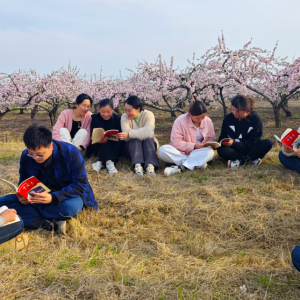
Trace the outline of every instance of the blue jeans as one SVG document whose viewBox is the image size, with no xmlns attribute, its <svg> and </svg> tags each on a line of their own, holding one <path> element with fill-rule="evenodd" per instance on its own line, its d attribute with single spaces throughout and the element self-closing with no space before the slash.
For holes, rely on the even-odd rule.
<svg viewBox="0 0 300 300">
<path fill-rule="evenodd" d="M 280 151 L 279 154 L 279 159 L 280 161 L 286 168 L 300 172 L 300 158 L 297 156 L 287 156 L 282 153 L 282 151 Z"/>
<path fill-rule="evenodd" d="M 300 272 L 300 245 L 299 245 L 297 246 L 293 249 L 293 250 L 291 254 L 292 260 L 292 262 L 296 269 Z"/>
<path fill-rule="evenodd" d="M 12 224 L 1 227 L 0 228 L 0 244 L 4 243 L 14 238 L 20 234 L 23 230 L 24 228 L 24 224 L 21 218 L 20 218 L 21 220 Z"/>
<path fill-rule="evenodd" d="M 15 194 L 12 194 L 0 197 L 0 206 L 6 205 L 8 208 L 12 208 L 16 210 L 18 215 L 23 219 L 24 225 L 26 227 L 35 229 L 39 228 L 43 228 L 48 230 L 52 230 L 52 221 L 57 221 L 66 220 L 77 215 L 81 211 L 83 207 L 83 201 L 80 197 L 72 198 L 65 200 L 61 203 L 57 204 L 30 204 L 24 205 L 20 202 Z"/>
</svg>

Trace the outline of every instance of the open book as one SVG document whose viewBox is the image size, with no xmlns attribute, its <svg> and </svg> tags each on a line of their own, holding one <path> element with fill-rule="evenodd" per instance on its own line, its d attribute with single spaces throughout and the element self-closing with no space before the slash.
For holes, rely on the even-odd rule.
<svg viewBox="0 0 300 300">
<path fill-rule="evenodd" d="M 4 226 L 14 223 L 20 221 L 20 219 L 18 215 L 16 215 L 16 219 L 13 221 L 7 223 L 2 226 Z M 1 207 L 0 208 L 0 214 L 9 208 L 7 206 L 3 206 Z"/>
<path fill-rule="evenodd" d="M 276 140 L 285 145 L 293 149 L 294 151 L 300 149 L 300 133 L 297 131 L 289 128 L 282 134 L 281 139 L 276 135 L 273 136 L 277 139 Z"/>
<path fill-rule="evenodd" d="M 0 179 L 4 182 L 13 188 L 19 194 L 28 199 L 29 199 L 30 195 L 31 197 L 35 197 L 33 193 L 41 193 L 45 192 L 49 193 L 50 191 L 50 189 L 46 187 L 43 183 L 39 181 L 36 177 L 33 176 L 24 181 L 19 185 L 19 187 L 16 186 L 12 183 L 4 179 Z"/>
<path fill-rule="evenodd" d="M 220 147 L 221 147 L 222 143 L 224 142 L 228 142 L 232 139 L 228 138 L 225 138 L 223 139 L 219 142 L 209 142 L 205 143 L 205 146 L 208 147 L 208 146 L 213 148 L 216 149 Z"/>
<path fill-rule="evenodd" d="M 112 130 L 104 131 L 104 129 L 102 128 L 94 128 L 92 134 L 92 144 L 98 143 L 102 138 L 106 137 L 110 140 L 117 141 L 119 140 L 117 136 L 117 135 L 119 132 L 119 130 Z"/>
</svg>

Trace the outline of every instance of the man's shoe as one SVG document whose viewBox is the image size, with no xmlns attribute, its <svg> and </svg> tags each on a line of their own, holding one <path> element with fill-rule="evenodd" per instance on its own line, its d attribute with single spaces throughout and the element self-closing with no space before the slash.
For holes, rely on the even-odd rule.
<svg viewBox="0 0 300 300">
<path fill-rule="evenodd" d="M 232 161 L 234 160 L 228 160 L 227 165 L 228 168 L 233 168 L 241 166 L 240 165 L 240 161 L 238 160 Z"/>
<path fill-rule="evenodd" d="M 139 164 L 135 164 L 135 166 L 134 171 L 136 176 L 139 177 L 143 177 L 144 170 L 143 169 L 141 165 L 142 164 L 137 163 Z"/>
<path fill-rule="evenodd" d="M 183 171 L 182 170 L 179 166 L 174 165 L 176 166 L 173 166 L 165 168 L 164 173 L 165 176 L 172 176 L 178 174 L 179 174 Z"/>
<path fill-rule="evenodd" d="M 262 163 L 262 159 L 258 158 L 258 159 L 252 161 L 251 163 L 254 165 L 260 166 Z"/>
<path fill-rule="evenodd" d="M 93 170 L 99 172 L 103 167 L 103 165 L 101 161 L 99 161 L 97 162 L 92 164 L 92 166 Z"/>
<path fill-rule="evenodd" d="M 56 232 L 60 234 L 66 235 L 66 231 L 67 227 L 66 225 L 66 221 L 59 221 L 55 222 L 57 226 Z"/>
<path fill-rule="evenodd" d="M 153 165 L 152 164 L 148 164 L 147 168 L 146 169 L 146 174 L 150 175 L 151 176 L 156 177 L 155 169 Z"/>
<path fill-rule="evenodd" d="M 109 174 L 113 174 L 118 173 L 117 169 L 116 169 L 113 161 L 110 160 L 106 162 L 106 167 L 108 171 Z"/>
</svg>

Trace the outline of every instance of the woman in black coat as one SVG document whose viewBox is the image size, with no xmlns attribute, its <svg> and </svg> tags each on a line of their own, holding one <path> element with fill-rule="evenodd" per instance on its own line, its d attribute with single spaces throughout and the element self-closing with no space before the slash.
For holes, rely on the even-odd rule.
<svg viewBox="0 0 300 300">
<path fill-rule="evenodd" d="M 122 154 L 124 146 L 124 141 L 116 141 L 110 140 L 106 137 L 101 139 L 98 143 L 92 144 L 88 147 L 87 156 L 96 156 L 100 160 L 92 165 L 94 170 L 100 171 L 105 165 L 107 169 L 109 174 L 113 174 L 118 172 L 115 166 L 115 163 L 118 162 L 119 158 Z M 100 113 L 92 115 L 91 128 L 91 135 L 94 128 L 103 128 L 104 131 L 111 130 L 117 130 L 120 132 L 122 131 L 120 122 L 121 118 L 118 114 L 114 113 L 112 100 L 108 99 L 103 99 L 100 103 Z"/>
</svg>

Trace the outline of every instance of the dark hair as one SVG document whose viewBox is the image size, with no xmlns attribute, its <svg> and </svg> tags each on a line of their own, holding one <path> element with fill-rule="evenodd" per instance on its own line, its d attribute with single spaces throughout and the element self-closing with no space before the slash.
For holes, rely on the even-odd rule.
<svg viewBox="0 0 300 300">
<path fill-rule="evenodd" d="M 140 112 L 141 111 L 145 110 L 143 108 L 143 104 L 141 100 L 136 96 L 130 96 L 126 99 L 125 104 L 131 105 L 134 109 L 136 109 L 140 108 Z"/>
<path fill-rule="evenodd" d="M 90 105 L 94 104 L 93 103 L 93 101 L 92 98 L 88 95 L 83 93 L 79 95 L 78 95 L 76 99 L 76 104 L 80 105 L 78 104 L 80 104 L 85 100 L 90 100 Z"/>
<path fill-rule="evenodd" d="M 110 106 L 113 110 L 114 106 L 113 101 L 110 99 L 106 98 L 106 99 L 101 100 L 99 104 L 99 108 L 107 106 Z"/>
<path fill-rule="evenodd" d="M 23 136 L 23 140 L 25 144 L 25 145 L 28 149 L 35 150 L 36 148 L 45 147 L 49 147 L 52 141 L 52 133 L 47 127 L 43 126 L 38 126 L 38 124 L 33 124 L 27 128 Z"/>
<path fill-rule="evenodd" d="M 255 100 L 249 96 L 241 95 L 236 95 L 231 101 L 231 105 L 235 107 L 238 110 L 246 111 L 247 109 L 250 113 L 253 111 L 254 105 Z"/>
<path fill-rule="evenodd" d="M 207 112 L 207 109 L 203 102 L 199 101 L 195 101 L 190 107 L 189 109 L 189 113 L 193 116 L 197 116 Z"/>
</svg>

